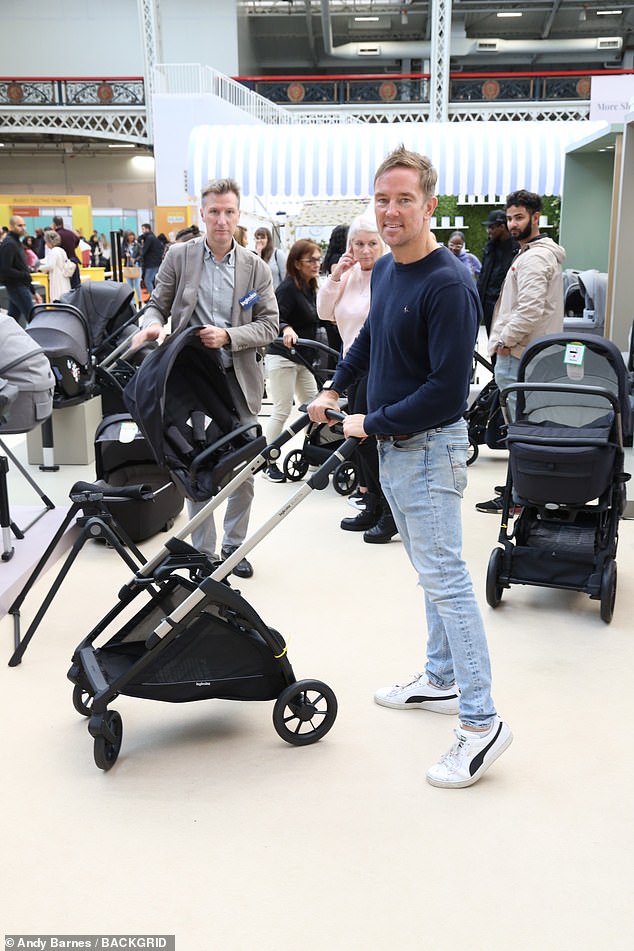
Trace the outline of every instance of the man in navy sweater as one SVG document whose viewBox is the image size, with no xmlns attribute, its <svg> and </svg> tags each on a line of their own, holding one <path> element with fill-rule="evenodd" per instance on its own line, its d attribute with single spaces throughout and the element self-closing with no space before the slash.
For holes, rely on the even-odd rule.
<svg viewBox="0 0 634 951">
<path fill-rule="evenodd" d="M 321 393 L 308 409 L 312 420 L 324 423 L 326 410 L 336 408 L 339 394 L 356 379 L 368 371 L 368 413 L 346 416 L 344 435 L 360 438 L 375 434 L 379 445 L 381 483 L 409 557 L 424 591 L 427 627 L 427 663 L 424 671 L 407 684 L 377 690 L 374 700 L 381 705 L 404 710 L 420 709 L 445 714 L 459 714 L 460 722 L 452 748 L 426 774 L 431 785 L 450 788 L 471 786 L 512 742 L 512 731 L 497 715 L 491 696 L 491 673 L 486 636 L 467 567 L 461 557 L 461 497 L 466 484 L 468 441 L 464 412 L 466 407 L 473 350 L 482 312 L 474 281 L 449 250 L 438 245 L 429 224 L 438 202 L 434 195 L 438 175 L 428 159 L 401 147 L 387 157 L 376 172 L 374 204 L 380 234 L 393 253 L 378 260 L 372 274 L 370 313 L 361 331 Z"/>
</svg>

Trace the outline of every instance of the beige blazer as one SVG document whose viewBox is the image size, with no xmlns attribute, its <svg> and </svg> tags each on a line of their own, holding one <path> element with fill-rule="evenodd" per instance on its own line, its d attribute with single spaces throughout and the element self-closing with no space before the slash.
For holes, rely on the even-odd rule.
<svg viewBox="0 0 634 951">
<path fill-rule="evenodd" d="M 264 348 L 279 335 L 279 312 L 273 287 L 270 268 L 258 255 L 235 244 L 235 281 L 231 319 L 231 327 L 227 328 L 235 373 L 250 410 L 255 415 L 260 411 L 264 389 L 264 373 L 262 356 L 258 348 Z M 144 328 L 154 323 L 164 324 L 171 315 L 171 333 L 177 333 L 186 328 L 196 306 L 203 265 L 203 236 L 171 247 L 165 257 L 157 274 L 155 287 L 142 322 Z M 244 308 L 239 302 L 253 292 L 258 299 L 252 304 L 245 302 Z"/>
</svg>

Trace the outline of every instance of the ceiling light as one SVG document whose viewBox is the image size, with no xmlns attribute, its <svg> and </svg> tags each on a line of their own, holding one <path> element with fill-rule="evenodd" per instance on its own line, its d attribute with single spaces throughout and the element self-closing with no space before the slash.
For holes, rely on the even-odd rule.
<svg viewBox="0 0 634 951">
<path fill-rule="evenodd" d="M 523 13 L 520 11 L 509 11 L 505 12 L 499 12 L 495 15 L 499 18 L 517 18 L 522 17 Z"/>
<path fill-rule="evenodd" d="M 604 15 L 619 15 L 623 13 L 622 9 L 615 9 L 611 10 L 596 10 L 596 14 L 601 16 Z"/>
<path fill-rule="evenodd" d="M 355 22 L 379 22 L 379 16 L 355 16 L 354 19 Z"/>
</svg>

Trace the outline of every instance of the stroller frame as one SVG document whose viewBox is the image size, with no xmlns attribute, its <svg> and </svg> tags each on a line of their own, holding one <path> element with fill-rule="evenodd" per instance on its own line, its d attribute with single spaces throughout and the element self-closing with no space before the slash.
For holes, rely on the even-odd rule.
<svg viewBox="0 0 634 951">
<path fill-rule="evenodd" d="M 478 363 L 492 374 L 492 378 L 488 381 L 467 409 L 464 415 L 468 429 L 469 451 L 466 465 L 471 465 L 479 458 L 479 445 L 486 444 L 491 448 L 501 449 L 506 448 L 505 442 L 500 430 L 500 413 L 499 390 L 493 376 L 494 370 L 493 364 L 474 350 L 474 370 Z"/>
<path fill-rule="evenodd" d="M 183 540 L 248 478 L 262 469 L 280 455 L 280 447 L 308 424 L 308 415 L 303 415 L 266 447 L 202 508 L 177 535 L 173 536 L 153 558 L 141 565 L 129 582 L 119 591 L 119 601 L 76 648 L 68 675 L 73 685 L 73 706 L 89 720 L 88 729 L 94 740 L 94 761 L 100 769 L 109 770 L 118 758 L 122 739 L 122 717 L 108 706 L 119 694 L 179 702 L 202 699 L 274 699 L 273 722 L 277 733 L 289 744 L 303 746 L 319 741 L 330 729 L 336 717 L 337 703 L 333 690 L 319 680 L 296 680 L 288 658 L 285 642 L 279 633 L 266 625 L 239 593 L 228 586 L 226 579 L 239 562 L 314 489 L 322 489 L 328 484 L 330 472 L 354 451 L 357 439 L 349 439 L 255 532 L 226 560 L 216 565 Z M 201 612 L 205 614 L 204 626 L 213 636 L 241 636 L 241 644 L 255 645 L 263 659 L 267 677 L 251 690 L 252 677 L 242 677 L 250 695 L 240 695 L 241 685 L 203 676 L 187 684 L 187 696 L 179 695 L 180 683 L 158 688 L 153 683 L 139 684 L 139 678 L 151 676 L 161 658 L 169 667 L 170 651 L 187 650 L 187 645 L 205 636 L 201 628 Z M 148 603 L 101 648 L 94 648 L 94 642 L 142 592 L 149 596 Z M 140 629 L 142 638 L 134 638 L 136 655 L 123 660 L 121 654 L 130 651 L 130 636 Z"/>
<path fill-rule="evenodd" d="M 486 600 L 493 609 L 500 604 L 504 590 L 515 584 L 579 591 L 600 602 L 600 617 L 606 624 L 611 622 L 614 610 L 617 579 L 616 555 L 618 542 L 618 523 L 625 509 L 626 496 L 625 484 L 631 476 L 624 472 L 624 432 L 622 404 L 618 395 L 605 387 L 575 383 L 568 384 L 520 381 L 504 388 L 500 395 L 500 403 L 509 428 L 509 456 L 498 545 L 491 553 L 486 576 Z M 538 486 L 530 496 L 519 492 L 513 476 L 514 449 L 526 452 L 548 448 L 586 452 L 615 450 L 611 475 L 593 501 L 560 502 L 556 497 L 549 499 Z M 554 427 L 544 435 L 536 425 L 523 432 L 518 425 L 515 431 L 508 404 L 511 394 L 524 401 L 524 394 L 583 395 L 594 401 L 593 406 L 605 405 L 606 414 L 612 413 L 609 437 L 593 427 Z M 554 335 L 536 339 L 531 348 L 531 354 L 552 345 L 581 343 L 590 346 L 593 340 L 599 349 L 614 346 L 595 335 Z M 522 508 L 516 520 L 511 516 L 511 506 Z M 558 460 L 554 458 L 551 466 L 555 472 Z M 545 464 L 535 463 L 536 471 Z"/>
</svg>

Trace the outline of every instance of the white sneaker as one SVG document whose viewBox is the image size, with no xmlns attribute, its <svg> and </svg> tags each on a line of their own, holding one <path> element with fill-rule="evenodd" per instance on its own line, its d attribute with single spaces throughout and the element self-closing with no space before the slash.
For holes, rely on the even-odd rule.
<svg viewBox="0 0 634 951">
<path fill-rule="evenodd" d="M 477 782 L 498 757 L 509 747 L 513 740 L 513 735 L 508 725 L 496 716 L 490 730 L 485 733 L 471 731 L 460 728 L 455 730 L 456 742 L 440 761 L 429 769 L 426 776 L 428 782 L 434 786 L 446 788 L 461 788 L 469 786 Z"/>
<path fill-rule="evenodd" d="M 382 688 L 376 691 L 374 698 L 377 704 L 397 709 L 423 709 L 447 715 L 458 714 L 458 690 L 455 685 L 449 688 L 439 688 L 429 683 L 425 673 L 415 675 L 411 682 L 404 685 Z"/>
</svg>

